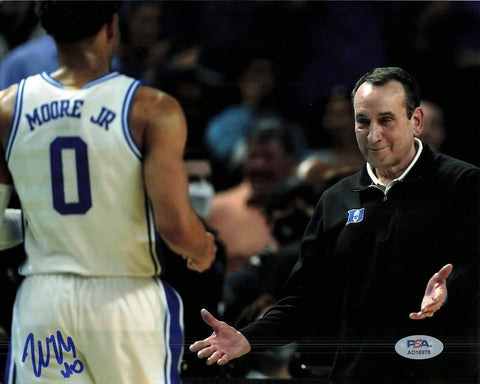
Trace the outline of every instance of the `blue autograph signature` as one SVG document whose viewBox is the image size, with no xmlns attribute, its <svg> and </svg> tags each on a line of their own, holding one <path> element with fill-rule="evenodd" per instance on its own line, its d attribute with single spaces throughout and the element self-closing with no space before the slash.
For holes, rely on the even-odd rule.
<svg viewBox="0 0 480 384">
<path fill-rule="evenodd" d="M 34 375 L 40 378 L 42 367 L 47 368 L 50 363 L 50 350 L 53 349 L 57 363 L 64 366 L 64 370 L 60 371 L 64 378 L 69 378 L 73 373 L 80 374 L 84 369 L 83 363 L 77 359 L 74 360 L 73 365 L 63 361 L 63 352 L 72 352 L 73 358 L 76 358 L 76 351 L 74 343 L 71 337 L 67 337 L 66 343 L 60 331 L 57 331 L 56 336 L 52 335 L 45 339 L 46 347 L 46 356 L 44 356 L 42 345 L 42 341 L 37 341 L 38 349 L 38 364 L 36 358 L 35 342 L 33 333 L 29 334 L 26 340 L 23 353 L 22 361 L 24 364 L 30 352 Z"/>
</svg>

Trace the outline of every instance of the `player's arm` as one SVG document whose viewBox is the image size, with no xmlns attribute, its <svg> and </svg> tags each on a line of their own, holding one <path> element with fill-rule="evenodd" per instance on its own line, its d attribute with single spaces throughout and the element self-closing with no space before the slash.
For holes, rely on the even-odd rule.
<svg viewBox="0 0 480 384">
<path fill-rule="evenodd" d="M 7 167 L 5 156 L 5 150 L 7 141 L 14 112 L 16 95 L 18 86 L 17 85 L 13 85 L 8 88 L 0 91 L 0 184 L 5 184 L 12 185 L 12 179 Z"/>
<path fill-rule="evenodd" d="M 0 92 L 0 250 L 10 248 L 22 242 L 23 240 L 21 218 L 21 214 L 20 210 L 7 209 L 13 190 L 12 179 L 7 167 L 5 156 L 5 149 L 14 109 L 17 86 L 15 85 Z"/>
<path fill-rule="evenodd" d="M 191 207 L 188 194 L 188 180 L 183 158 L 187 132 L 185 119 L 182 111 L 176 100 L 164 93 L 148 87 L 139 87 L 132 106 L 130 118 L 132 133 L 144 155 L 143 173 L 147 191 L 154 207 L 157 229 L 164 240 L 173 251 L 187 258 L 189 267 L 201 271 L 209 268 L 215 257 L 216 248 L 213 235 L 206 231 L 203 225 Z"/>
<path fill-rule="evenodd" d="M 0 251 L 11 248 L 23 242 L 23 234 L 21 214 L 21 210 L 17 209 L 5 208 L 7 206 L 10 199 L 11 189 L 7 189 L 8 186 L 4 184 L 0 184 Z"/>
</svg>

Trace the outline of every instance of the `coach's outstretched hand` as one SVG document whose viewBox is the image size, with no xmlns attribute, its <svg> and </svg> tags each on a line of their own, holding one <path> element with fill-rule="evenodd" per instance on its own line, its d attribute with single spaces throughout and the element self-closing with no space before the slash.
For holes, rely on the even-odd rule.
<svg viewBox="0 0 480 384">
<path fill-rule="evenodd" d="M 226 323 L 218 320 L 205 309 L 201 309 L 201 315 L 204 321 L 213 328 L 213 332 L 211 336 L 201 341 L 197 341 L 188 348 L 193 352 L 198 352 L 197 357 L 202 358 L 207 357 L 206 363 L 209 365 L 216 363 L 219 365 L 225 365 L 231 360 L 239 357 L 247 353 L 251 350 L 250 342 L 237 330 Z"/>
<path fill-rule="evenodd" d="M 452 264 L 446 264 L 439 272 L 434 274 L 432 278 L 428 282 L 424 297 L 421 304 L 421 308 L 420 312 L 412 313 L 408 316 L 412 319 L 417 320 L 425 319 L 427 317 L 432 317 L 435 312 L 443 305 L 447 297 L 446 279 L 449 276 L 453 269 Z"/>
</svg>

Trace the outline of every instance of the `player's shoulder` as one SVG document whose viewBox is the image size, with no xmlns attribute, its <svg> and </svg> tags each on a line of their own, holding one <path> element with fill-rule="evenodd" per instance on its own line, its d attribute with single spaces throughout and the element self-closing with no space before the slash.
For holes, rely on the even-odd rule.
<svg viewBox="0 0 480 384">
<path fill-rule="evenodd" d="M 18 88 L 18 84 L 14 84 L 2 90 L 0 90 L 0 107 L 3 108 L 9 103 L 14 103 L 15 101 Z"/>
<path fill-rule="evenodd" d="M 171 125 L 183 120 L 183 113 L 179 103 L 174 97 L 158 89 L 142 85 L 138 88 L 132 103 L 130 114 L 131 121 L 149 126 L 164 125 Z"/>
<path fill-rule="evenodd" d="M 2 120 L 6 118 L 10 118 L 13 113 L 15 107 L 16 95 L 17 97 L 18 84 L 14 84 L 0 91 L 0 117 Z"/>
<path fill-rule="evenodd" d="M 140 148 L 157 140 L 160 135 L 163 142 L 183 142 L 186 132 L 186 122 L 180 105 L 174 97 L 158 89 L 148 86 L 140 85 L 135 94 L 130 110 L 130 126 L 133 134 Z M 146 136 L 148 140 L 144 140 Z"/>
<path fill-rule="evenodd" d="M 174 97 L 167 93 L 159 89 L 144 85 L 140 85 L 135 95 L 133 102 L 133 106 L 140 109 L 150 108 L 154 107 L 161 110 L 164 114 L 166 111 L 171 112 L 175 112 L 179 110 L 179 103 Z"/>
<path fill-rule="evenodd" d="M 5 89 L 0 91 L 0 135 L 3 139 L 7 136 L 10 129 L 11 124 L 15 108 L 15 103 L 18 87 L 17 83 Z"/>
</svg>

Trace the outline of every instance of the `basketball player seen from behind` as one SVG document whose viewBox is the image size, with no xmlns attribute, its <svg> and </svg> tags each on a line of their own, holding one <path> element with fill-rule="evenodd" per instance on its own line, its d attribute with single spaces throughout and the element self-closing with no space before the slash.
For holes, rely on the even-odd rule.
<svg viewBox="0 0 480 384">
<path fill-rule="evenodd" d="M 185 118 L 177 102 L 161 91 L 140 85 L 138 81 L 110 71 L 110 65 L 119 41 L 118 12 L 121 2 L 111 1 L 41 1 L 36 6 L 43 27 L 56 40 L 60 69 L 50 74 L 45 73 L 31 77 L 0 92 L 0 224 L 14 188 L 21 203 L 24 221 L 26 260 L 19 271 L 25 278 L 17 294 L 12 324 L 10 364 L 7 368 L 8 383 L 57 383 L 75 374 L 75 383 L 93 383 L 97 380 L 107 383 L 179 383 L 179 363 L 182 345 L 182 304 L 176 292 L 159 278 L 163 267 L 155 250 L 156 230 L 174 252 L 184 256 L 189 268 L 202 272 L 209 268 L 215 257 L 216 249 L 213 236 L 207 231 L 190 206 L 188 192 L 188 181 L 182 157 L 187 134 Z M 46 361 L 46 348 L 50 348 L 50 360 Z M 38 348 L 43 344 L 43 362 Z"/>
</svg>

